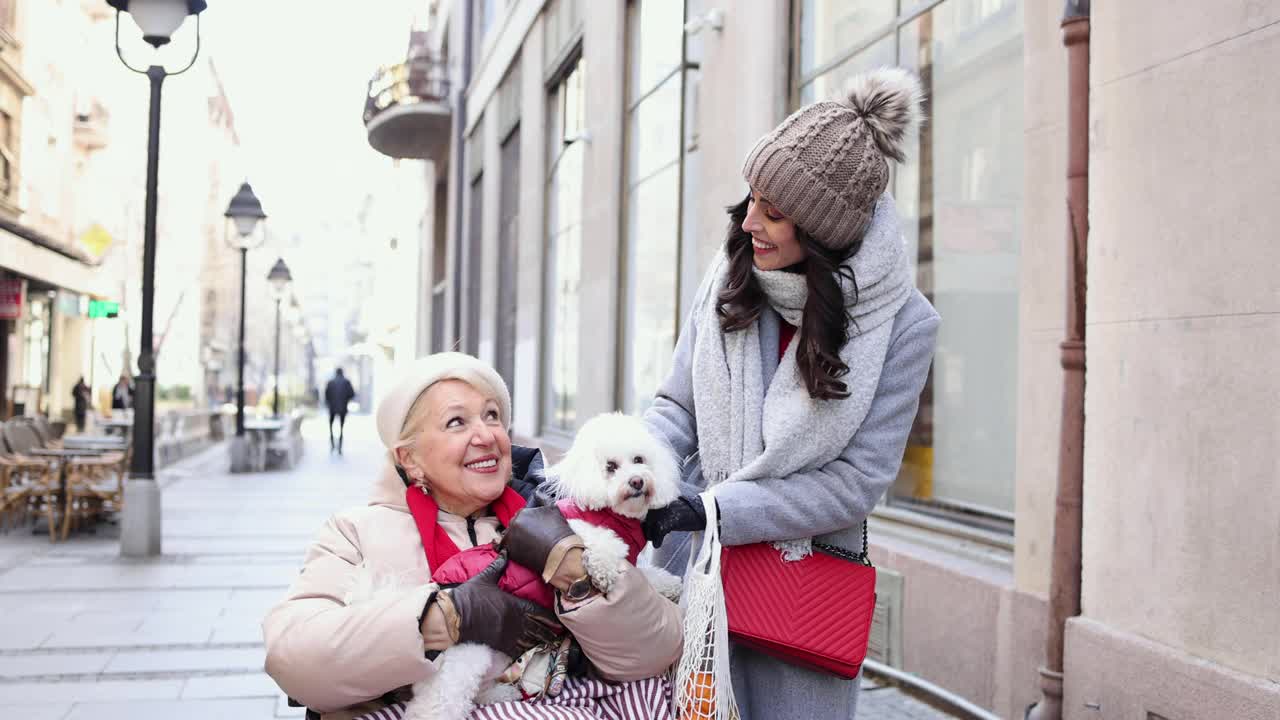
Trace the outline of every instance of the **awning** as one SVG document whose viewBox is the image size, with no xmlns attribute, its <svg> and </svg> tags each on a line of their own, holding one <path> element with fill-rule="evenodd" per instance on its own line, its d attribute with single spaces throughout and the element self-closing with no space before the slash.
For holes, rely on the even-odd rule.
<svg viewBox="0 0 1280 720">
<path fill-rule="evenodd" d="M 112 286 L 100 269 L 41 246 L 4 228 L 0 228 L 0 267 L 21 275 L 55 286 L 96 297 L 111 297 L 113 292 Z"/>
</svg>

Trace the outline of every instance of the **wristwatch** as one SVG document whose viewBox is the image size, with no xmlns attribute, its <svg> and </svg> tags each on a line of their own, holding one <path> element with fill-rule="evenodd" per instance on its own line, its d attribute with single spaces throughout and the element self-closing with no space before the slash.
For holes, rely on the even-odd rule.
<svg viewBox="0 0 1280 720">
<path fill-rule="evenodd" d="M 595 590 L 589 575 L 585 574 L 572 582 L 562 594 L 562 599 L 572 602 L 580 602 L 588 598 Z"/>
</svg>

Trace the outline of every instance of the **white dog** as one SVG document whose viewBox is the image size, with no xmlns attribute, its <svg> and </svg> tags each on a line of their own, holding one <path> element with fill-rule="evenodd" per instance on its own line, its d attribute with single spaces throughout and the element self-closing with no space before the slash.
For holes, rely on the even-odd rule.
<svg viewBox="0 0 1280 720">
<path fill-rule="evenodd" d="M 585 423 L 562 461 L 548 470 L 548 487 L 573 531 L 584 541 L 583 564 L 595 587 L 607 594 L 646 544 L 639 524 L 650 510 L 667 505 L 678 497 L 679 468 L 671 452 L 650 434 L 642 420 L 616 412 L 598 416 Z M 510 678 L 510 658 L 479 644 L 465 643 L 443 652 L 438 673 L 413 686 L 414 698 L 408 705 L 403 720 L 463 720 L 478 705 L 521 699 L 515 680 L 533 695 L 540 691 L 549 669 L 549 652 L 537 653 L 522 666 L 523 678 Z M 681 579 L 659 568 L 641 568 L 655 589 L 673 601 L 679 598 Z"/>
</svg>

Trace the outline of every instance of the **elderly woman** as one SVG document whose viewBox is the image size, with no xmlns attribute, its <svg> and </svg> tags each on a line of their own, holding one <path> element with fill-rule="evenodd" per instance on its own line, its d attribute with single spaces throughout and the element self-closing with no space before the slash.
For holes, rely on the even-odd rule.
<svg viewBox="0 0 1280 720">
<path fill-rule="evenodd" d="M 458 353 L 441 353 L 418 360 L 382 401 L 377 411 L 377 428 L 390 460 L 377 479 L 369 503 L 331 516 L 309 548 L 302 569 L 283 600 L 265 618 L 266 670 L 290 696 L 325 720 L 347 720 L 406 699 L 404 689 L 437 673 L 439 653 L 456 643 L 480 643 L 515 658 L 559 629 L 556 620 L 571 632 L 601 678 L 619 682 L 658 676 L 680 656 L 681 620 L 678 607 L 658 594 L 634 567 L 605 595 L 593 589 L 582 563 L 582 545 L 553 506 L 534 508 L 512 515 L 533 498 L 542 465 L 538 452 L 519 448 L 513 473 L 513 450 L 507 431 L 511 417 L 509 392 L 500 376 L 480 360 Z M 539 572 L 556 590 L 555 617 L 538 605 L 501 591 L 489 571 L 448 590 L 431 583 L 432 566 L 452 553 L 499 539 L 505 533 L 511 560 Z M 357 603 L 358 585 L 377 590 Z"/>
</svg>

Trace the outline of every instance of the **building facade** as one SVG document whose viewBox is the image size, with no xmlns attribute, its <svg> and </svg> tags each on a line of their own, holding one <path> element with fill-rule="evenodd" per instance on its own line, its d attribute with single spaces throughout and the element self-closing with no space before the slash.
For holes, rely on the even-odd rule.
<svg viewBox="0 0 1280 720">
<path fill-rule="evenodd" d="M 928 94 L 927 119 L 892 182 L 920 287 L 943 316 L 935 359 L 898 479 L 869 521 L 881 595 L 871 653 L 879 660 L 917 674 L 1005 717 L 1019 717 L 1039 696 L 1047 633 L 1063 390 L 1060 344 L 1066 332 L 1067 63 L 1060 2 L 1044 0 L 440 0 L 406 62 L 400 92 L 371 84 L 370 143 L 385 154 L 426 160 L 420 273 L 433 289 L 420 297 L 419 353 L 458 347 L 493 363 L 512 385 L 516 439 L 562 449 L 584 419 L 608 410 L 643 411 L 663 378 L 698 281 L 725 237 L 725 208 L 747 194 L 740 163 L 757 138 L 802 104 L 838 97 L 849 76 L 883 64 L 916 70 Z M 1089 226 L 1082 612 L 1066 626 L 1065 716 L 1073 718 L 1276 717 L 1280 710 L 1280 575 L 1274 442 L 1280 435 L 1280 382 L 1270 370 L 1280 346 L 1274 242 L 1277 144 L 1264 125 L 1280 108 L 1269 70 L 1280 52 L 1280 5 L 1239 0 L 1208 5 L 1141 1 L 1095 7 L 1089 68 Z"/>
<path fill-rule="evenodd" d="M 84 44 L 92 33 L 92 20 L 78 3 L 39 3 L 16 1 L 0 3 L 0 366 L 0 415 L 47 413 L 56 418 L 72 406 L 71 389 L 80 376 L 105 389 L 114 378 L 92 378 L 91 359 L 96 351 L 111 351 L 113 337 L 98 337 L 99 326 L 111 323 L 88 318 L 90 299 L 116 299 L 105 269 L 111 262 L 111 233 L 95 222 L 85 222 L 87 199 L 73 191 L 110 135 L 109 110 L 86 93 L 77 93 L 69 80 L 87 69 L 65 50 Z"/>
<path fill-rule="evenodd" d="M 11 179 L 0 187 L 0 286 L 7 300 L 0 305 L 0 381 L 7 401 L 0 412 L 44 413 L 63 418 L 72 406 L 71 388 L 81 376 L 93 387 L 95 407 L 109 407 L 109 390 L 121 374 L 134 375 L 139 340 L 147 128 L 146 82 L 115 59 L 115 11 L 97 0 L 13 1 L 0 4 L 0 142 L 0 175 Z M 233 328 L 237 306 L 226 284 L 239 278 L 227 265 L 233 252 L 223 244 L 226 204 L 242 177 L 233 113 L 207 49 L 189 73 L 165 84 L 160 157 L 154 314 L 158 400 L 203 404 L 228 365 L 227 328 Z M 123 22 L 121 44 L 129 58 L 142 42 L 130 36 L 132 22 Z M 192 50 L 194 28 L 185 28 L 174 41 L 175 53 Z M 106 301 L 114 309 L 109 316 L 89 310 L 93 301 Z"/>
</svg>

